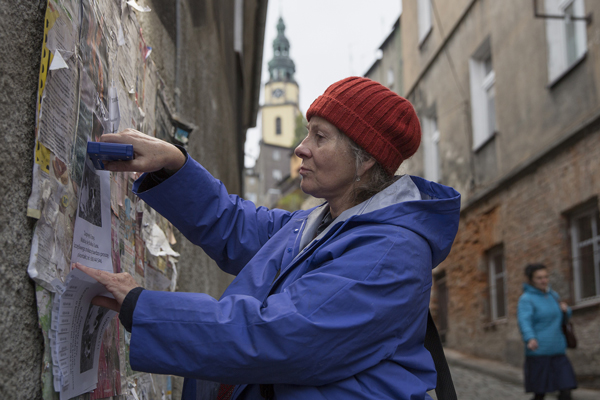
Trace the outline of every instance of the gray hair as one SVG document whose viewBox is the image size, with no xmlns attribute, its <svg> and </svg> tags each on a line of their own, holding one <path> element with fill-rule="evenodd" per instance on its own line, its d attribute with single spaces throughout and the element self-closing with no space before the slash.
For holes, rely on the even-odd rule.
<svg viewBox="0 0 600 400">
<path fill-rule="evenodd" d="M 358 172 L 363 163 L 374 157 L 370 154 L 345 134 L 341 134 L 347 142 L 355 160 L 356 182 L 352 194 L 352 201 L 354 205 L 360 204 L 386 188 L 395 182 L 395 177 L 388 174 L 377 160 L 372 168 L 368 171 L 369 179 L 362 181 L 359 179 Z"/>
</svg>

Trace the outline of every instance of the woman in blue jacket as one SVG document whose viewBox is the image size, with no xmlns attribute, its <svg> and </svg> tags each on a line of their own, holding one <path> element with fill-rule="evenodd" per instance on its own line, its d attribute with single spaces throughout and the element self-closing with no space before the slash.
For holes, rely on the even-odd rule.
<svg viewBox="0 0 600 400">
<path fill-rule="evenodd" d="M 525 379 L 525 391 L 535 393 L 534 400 L 542 400 L 547 392 L 560 391 L 559 400 L 571 400 L 571 390 L 577 387 L 575 376 L 571 365 L 565 354 L 566 348 L 566 340 L 561 328 L 564 312 L 569 319 L 571 311 L 565 302 L 560 302 L 558 294 L 549 288 L 548 272 L 545 266 L 541 264 L 529 264 L 524 271 L 530 282 L 523 285 L 524 291 L 519 300 L 517 313 L 519 326 L 525 345 L 526 357 L 524 369 Z"/>
<path fill-rule="evenodd" d="M 175 147 L 132 130 L 103 136 L 102 141 L 133 143 L 136 154 L 135 161 L 108 163 L 107 170 L 147 172 L 134 185 L 137 195 L 171 221 L 187 238 L 204 249 L 224 271 L 237 276 L 218 301 L 205 294 L 157 292 L 139 288 L 129 275 L 105 273 L 79 266 L 106 286 L 116 299 L 98 298 L 94 302 L 120 311 L 120 319 L 131 332 L 130 363 L 135 370 L 187 377 L 183 399 L 197 399 L 208 381 L 231 384 L 218 386 L 225 399 L 430 399 L 426 392 L 435 387 L 436 373 L 431 356 L 423 346 L 433 269 L 448 255 L 458 227 L 460 195 L 451 188 L 408 175 L 393 176 L 401 163 L 415 153 L 422 138 L 418 119 L 411 103 L 378 83 L 365 78 L 351 77 L 333 84 L 308 108 L 308 135 L 294 152 L 303 160 L 300 169 L 302 191 L 327 201 L 312 210 L 292 212 L 265 209 L 231 194 L 197 162 Z"/>
</svg>

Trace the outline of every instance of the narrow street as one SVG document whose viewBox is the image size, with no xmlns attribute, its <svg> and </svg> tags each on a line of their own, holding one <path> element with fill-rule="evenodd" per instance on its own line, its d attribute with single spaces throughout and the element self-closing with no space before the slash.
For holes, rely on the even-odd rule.
<svg viewBox="0 0 600 400">
<path fill-rule="evenodd" d="M 483 373 L 455 365 L 450 366 L 452 376 L 457 394 L 459 400 L 519 400 L 528 400 L 534 396 L 525 393 L 522 386 L 507 382 Z M 554 396 L 547 396 L 547 399 L 552 399 Z M 434 392 L 431 396 L 436 399 Z"/>
<path fill-rule="evenodd" d="M 522 381 L 521 369 L 504 363 L 467 356 L 458 352 L 449 349 L 445 349 L 446 356 L 449 364 L 458 399 L 463 400 L 530 400 L 534 395 L 524 393 Z M 600 391 L 579 388 L 572 392 L 573 400 L 600 400 Z M 546 400 L 553 400 L 557 398 L 558 393 L 546 395 Z M 430 392 L 431 396 L 436 399 L 435 392 Z"/>
</svg>

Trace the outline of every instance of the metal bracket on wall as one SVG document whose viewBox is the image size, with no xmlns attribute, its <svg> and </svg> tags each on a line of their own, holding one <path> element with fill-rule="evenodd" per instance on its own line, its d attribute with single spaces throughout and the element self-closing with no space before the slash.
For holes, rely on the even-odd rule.
<svg viewBox="0 0 600 400">
<path fill-rule="evenodd" d="M 592 22 L 592 15 L 590 12 L 588 15 L 581 17 L 570 17 L 566 15 L 552 15 L 539 13 L 538 10 L 537 0 L 533 0 L 534 16 L 535 18 L 550 19 L 564 19 L 569 18 L 572 20 L 585 20 L 587 25 L 590 25 Z"/>
</svg>

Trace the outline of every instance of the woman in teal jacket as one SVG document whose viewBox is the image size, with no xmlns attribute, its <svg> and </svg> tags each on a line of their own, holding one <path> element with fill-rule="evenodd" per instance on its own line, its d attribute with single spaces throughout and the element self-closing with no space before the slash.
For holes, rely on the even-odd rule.
<svg viewBox="0 0 600 400">
<path fill-rule="evenodd" d="M 421 128 L 411 103 L 381 85 L 366 78 L 352 77 L 333 84 L 307 111 L 308 135 L 294 152 L 303 161 L 300 170 L 302 191 L 327 201 L 315 209 L 293 212 L 266 209 L 233 195 L 201 165 L 176 148 L 135 131 L 103 136 L 103 140 L 133 144 L 137 155 L 134 161 L 109 163 L 107 170 L 156 171 L 142 176 L 133 187 L 138 195 L 173 223 L 192 242 L 202 247 L 223 270 L 236 276 L 219 301 L 205 294 L 159 292 L 140 289 L 128 274 L 110 274 L 79 267 L 107 286 L 116 299 L 98 298 L 95 303 L 118 309 L 124 326 L 131 331 L 130 362 L 135 370 L 187 377 L 183 399 L 196 400 L 207 387 L 206 381 L 232 384 L 217 386 L 223 398 L 293 400 L 357 399 L 430 400 L 426 392 L 435 387 L 436 373 L 430 353 L 423 347 L 433 270 L 448 255 L 458 227 L 461 196 L 453 189 L 417 177 L 393 175 L 401 163 L 418 149 Z"/>
<path fill-rule="evenodd" d="M 570 318 L 571 310 L 565 302 L 560 302 L 558 294 L 549 288 L 548 272 L 545 266 L 541 264 L 529 264 L 524 271 L 530 282 L 523 285 L 524 291 L 518 302 L 518 321 L 522 336 L 525 343 L 526 358 L 524 367 L 526 392 L 533 392 L 536 400 L 542 400 L 547 392 L 560 391 L 559 400 L 571 400 L 570 390 L 577 387 L 575 376 L 571 365 L 565 354 L 566 348 L 566 340 L 561 328 L 564 313 L 566 318 Z"/>
</svg>

